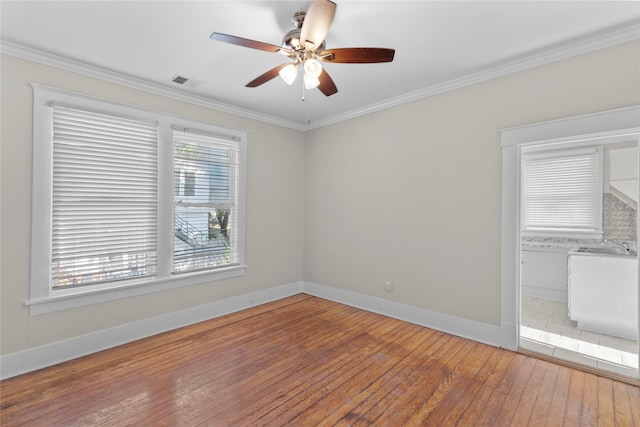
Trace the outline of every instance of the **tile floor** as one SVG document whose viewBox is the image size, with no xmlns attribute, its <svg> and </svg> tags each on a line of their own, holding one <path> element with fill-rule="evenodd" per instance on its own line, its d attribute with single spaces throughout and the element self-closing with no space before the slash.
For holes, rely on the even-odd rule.
<svg viewBox="0 0 640 427">
<path fill-rule="evenodd" d="M 638 374 L 638 343 L 634 341 L 578 329 L 575 322 L 569 319 L 568 314 L 567 304 L 533 297 L 523 296 L 521 311 L 520 347 L 529 350 L 592 367 L 637 378 Z"/>
</svg>

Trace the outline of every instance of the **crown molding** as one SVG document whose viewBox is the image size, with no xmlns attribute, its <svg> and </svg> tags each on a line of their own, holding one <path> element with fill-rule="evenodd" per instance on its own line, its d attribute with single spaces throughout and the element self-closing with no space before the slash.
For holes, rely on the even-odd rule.
<svg viewBox="0 0 640 427">
<path fill-rule="evenodd" d="M 315 121 L 308 125 L 242 108 L 213 100 L 209 98 L 184 92 L 124 74 L 90 65 L 5 41 L 1 41 L 0 50 L 5 54 L 112 82 L 220 111 L 300 131 L 313 130 L 390 108 L 522 71 L 630 41 L 640 39 L 640 21 L 635 20 L 612 29 L 605 30 L 558 45 L 532 52 L 505 63 L 471 74 L 363 107 Z"/>
<path fill-rule="evenodd" d="M 220 102 L 199 95 L 187 93 L 125 74 L 101 68 L 13 43 L 2 40 L 0 46 L 0 53 L 8 55 L 64 70 L 73 72 L 140 90 L 160 95 L 212 109 L 276 125 L 301 131 L 306 131 L 306 126 L 300 123 L 261 113 Z"/>
<path fill-rule="evenodd" d="M 306 131 L 327 126 L 382 110 L 397 106 L 490 80 L 576 56 L 638 39 L 640 38 L 640 22 L 635 21 L 631 24 L 627 23 L 621 26 L 594 34 L 552 47 L 538 50 L 505 63 L 471 74 L 439 84 L 415 91 L 358 109 L 319 120 L 306 127 Z"/>
</svg>

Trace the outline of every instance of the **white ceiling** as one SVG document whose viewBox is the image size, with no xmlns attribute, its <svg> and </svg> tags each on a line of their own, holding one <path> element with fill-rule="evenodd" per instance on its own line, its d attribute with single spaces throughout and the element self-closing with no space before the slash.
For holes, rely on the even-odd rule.
<svg viewBox="0 0 640 427">
<path fill-rule="evenodd" d="M 14 54 L 26 48 L 45 53 L 49 59 L 67 59 L 111 72 L 151 83 L 153 87 L 195 95 L 202 101 L 241 111 L 296 128 L 308 128 L 317 123 L 326 123 L 465 84 L 528 67 L 640 36 L 640 1 L 359 1 L 337 0 L 336 15 L 326 40 L 327 48 L 348 47 L 383 47 L 396 49 L 395 61 L 384 64 L 325 64 L 340 92 L 327 98 L 317 90 L 309 91 L 303 103 L 301 78 L 290 87 L 277 78 L 257 88 L 246 88 L 245 84 L 264 72 L 284 62 L 283 56 L 210 40 L 209 35 L 214 31 L 279 45 L 285 32 L 293 28 L 290 20 L 293 12 L 308 9 L 308 1 L 4 1 L 0 2 L 2 51 Z M 176 75 L 192 78 L 191 83 L 181 87 L 170 81 Z"/>
</svg>

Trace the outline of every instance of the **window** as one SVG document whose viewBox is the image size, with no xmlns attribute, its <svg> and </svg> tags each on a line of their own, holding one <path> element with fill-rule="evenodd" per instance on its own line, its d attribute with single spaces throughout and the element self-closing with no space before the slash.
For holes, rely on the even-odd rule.
<svg viewBox="0 0 640 427">
<path fill-rule="evenodd" d="M 34 148 L 32 210 L 32 243 L 30 311 L 35 314 L 244 274 L 244 176 L 246 133 L 222 128 L 208 124 L 34 85 Z"/>
<path fill-rule="evenodd" d="M 237 244 L 237 228 L 235 211 L 238 159 L 237 144 L 225 142 L 214 137 L 178 131 L 173 131 L 175 176 L 184 176 L 184 183 L 174 184 L 174 216 L 175 228 L 173 268 L 175 273 L 180 273 L 217 268 L 221 266 L 236 265 L 238 261 Z"/>
<path fill-rule="evenodd" d="M 53 126 L 52 223 L 51 286 L 53 290 L 97 284 L 155 275 L 157 262 L 157 124 L 53 105 Z"/>
<path fill-rule="evenodd" d="M 522 195 L 521 224 L 523 232 L 530 234 L 564 235 L 569 236 L 579 234 L 600 237 L 602 230 L 603 164 L 603 147 L 585 147 L 585 148 L 539 151 L 533 149 L 523 150 L 522 161 Z"/>
</svg>

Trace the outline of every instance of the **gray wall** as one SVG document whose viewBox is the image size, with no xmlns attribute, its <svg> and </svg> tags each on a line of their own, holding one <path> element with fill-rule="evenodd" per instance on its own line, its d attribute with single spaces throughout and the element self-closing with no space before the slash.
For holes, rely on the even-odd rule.
<svg viewBox="0 0 640 427">
<path fill-rule="evenodd" d="M 275 126 L 3 55 L 1 82 L 2 123 L 1 192 L 1 337 L 2 355 L 275 286 L 305 280 L 425 308 L 490 324 L 500 323 L 500 149 L 497 131 L 501 128 L 639 104 L 640 43 L 636 41 L 489 81 L 305 133 Z M 247 276 L 32 317 L 23 303 L 28 299 L 31 159 L 31 81 L 249 131 L 247 211 Z M 384 280 L 394 281 L 394 293 L 383 292 Z"/>
<path fill-rule="evenodd" d="M 493 325 L 500 324 L 501 156 L 498 129 L 640 104 L 640 43 L 635 41 L 503 77 L 358 118 L 307 133 L 306 172 L 304 278 L 308 281 L 395 301 Z M 394 283 L 394 293 L 385 293 L 382 285 L 388 279 Z"/>
<path fill-rule="evenodd" d="M 304 155 L 304 133 L 244 118 L 30 62 L 2 54 L 1 97 L 2 108 L 1 207 L 1 352 L 6 354 L 193 307 L 258 290 L 302 280 L 303 183 Z M 171 113 L 224 126 L 248 130 L 247 236 L 246 243 L 247 273 L 244 277 L 220 281 L 36 316 L 30 316 L 24 303 L 28 298 L 29 287 L 31 158 L 32 82 Z"/>
</svg>

